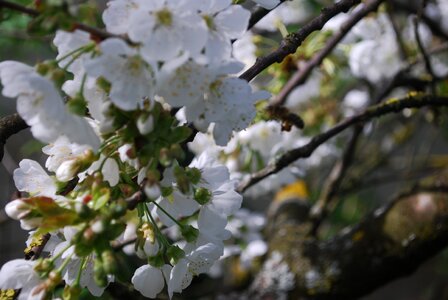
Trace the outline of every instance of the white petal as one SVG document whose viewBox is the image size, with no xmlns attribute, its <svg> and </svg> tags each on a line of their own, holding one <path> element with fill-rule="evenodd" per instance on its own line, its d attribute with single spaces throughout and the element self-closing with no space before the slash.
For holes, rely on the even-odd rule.
<svg viewBox="0 0 448 300">
<path fill-rule="evenodd" d="M 149 265 L 143 265 L 136 270 L 133 276 L 131 281 L 136 289 L 143 295 L 150 298 L 156 298 L 157 294 L 161 292 L 165 284 L 163 276 L 162 271 Z"/>
</svg>

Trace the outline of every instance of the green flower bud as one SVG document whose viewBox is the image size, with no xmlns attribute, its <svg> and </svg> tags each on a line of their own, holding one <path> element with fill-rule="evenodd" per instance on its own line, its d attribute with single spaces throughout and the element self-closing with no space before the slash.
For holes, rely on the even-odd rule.
<svg viewBox="0 0 448 300">
<path fill-rule="evenodd" d="M 50 272 L 54 267 L 54 266 L 53 262 L 49 259 L 45 259 L 39 258 L 36 263 L 34 267 L 34 270 L 38 273 L 42 274 L 46 274 Z"/>
<path fill-rule="evenodd" d="M 192 184 L 198 184 L 201 178 L 201 172 L 199 169 L 195 168 L 186 168 L 186 174 L 188 178 Z"/>
<path fill-rule="evenodd" d="M 66 285 L 63 292 L 62 296 L 64 300 L 75 300 L 79 299 L 82 289 L 79 284 L 76 284 L 72 286 Z"/>
<path fill-rule="evenodd" d="M 48 277 L 46 281 L 47 290 L 53 290 L 56 286 L 60 284 L 62 280 L 62 276 L 60 272 L 54 270 L 50 272 Z"/>
<path fill-rule="evenodd" d="M 207 189 L 202 187 L 200 188 L 195 189 L 194 196 L 194 198 L 199 204 L 204 205 L 208 203 L 212 198 L 212 193 Z"/>
<path fill-rule="evenodd" d="M 51 79 L 55 84 L 56 86 L 61 87 L 65 81 L 66 79 L 66 73 L 64 70 L 60 69 L 55 69 L 51 74 Z"/>
<path fill-rule="evenodd" d="M 159 152 L 159 162 L 165 167 L 167 167 L 171 165 L 172 163 L 172 157 L 171 157 L 169 149 L 165 148 L 161 148 Z"/>
</svg>

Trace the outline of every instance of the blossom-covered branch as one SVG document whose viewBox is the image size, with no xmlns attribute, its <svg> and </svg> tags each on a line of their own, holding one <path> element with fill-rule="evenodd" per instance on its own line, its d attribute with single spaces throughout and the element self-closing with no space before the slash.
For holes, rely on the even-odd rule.
<svg viewBox="0 0 448 300">
<path fill-rule="evenodd" d="M 261 170 L 253 174 L 247 179 L 242 181 L 238 187 L 238 191 L 243 192 L 256 183 L 270 175 L 276 173 L 286 167 L 293 162 L 301 158 L 309 157 L 314 151 L 318 147 L 347 128 L 355 124 L 365 122 L 392 112 L 398 112 L 406 108 L 419 108 L 425 106 L 448 106 L 448 97 L 436 97 L 424 95 L 411 95 L 401 99 L 392 99 L 382 104 L 376 105 L 369 108 L 363 112 L 352 117 L 345 119 L 326 131 L 313 137 L 310 142 L 303 146 L 289 151 L 284 154 Z"/>
<path fill-rule="evenodd" d="M 289 80 L 271 102 L 272 107 L 273 106 L 283 105 L 287 98 L 294 88 L 306 82 L 313 69 L 321 64 L 324 59 L 328 56 L 354 26 L 369 13 L 376 10 L 378 7 L 384 0 L 373 0 L 367 2 L 361 9 L 353 13 L 347 21 L 341 26 L 340 31 L 330 38 L 324 47 L 302 66 L 299 69 Z"/>
<path fill-rule="evenodd" d="M 116 35 L 95 27 L 82 23 L 74 22 L 72 26 L 74 30 L 78 29 L 86 32 L 101 40 L 113 37 L 121 38 L 125 40 L 129 43 L 133 43 L 125 37 Z M 0 0 L 0 8 L 5 8 L 17 11 L 23 13 L 32 17 L 37 17 L 40 15 L 39 11 L 32 8 L 26 7 L 19 4 L 4 0 Z"/>
<path fill-rule="evenodd" d="M 288 55 L 294 53 L 306 38 L 313 32 L 322 29 L 326 22 L 336 15 L 342 12 L 346 12 L 355 5 L 360 3 L 360 0 L 341 0 L 332 6 L 322 9 L 322 13 L 304 26 L 298 31 L 290 34 L 283 40 L 278 48 L 264 57 L 258 58 L 254 65 L 244 72 L 239 78 L 250 81 L 265 69 L 276 62 L 280 62 Z"/>
</svg>

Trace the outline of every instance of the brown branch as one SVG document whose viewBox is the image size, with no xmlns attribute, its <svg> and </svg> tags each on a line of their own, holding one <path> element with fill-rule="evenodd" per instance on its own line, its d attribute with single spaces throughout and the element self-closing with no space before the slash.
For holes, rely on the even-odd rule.
<svg viewBox="0 0 448 300">
<path fill-rule="evenodd" d="M 443 39 L 447 41 L 448 41 L 448 35 L 441 26 L 439 22 L 437 22 L 434 20 L 429 16 L 423 12 L 421 15 L 421 19 L 431 30 L 434 34 Z M 409 1 L 405 2 L 396 0 L 389 0 L 389 4 L 390 2 L 392 6 L 393 5 L 395 11 L 402 11 L 407 13 L 418 14 L 419 10 L 419 7 L 414 3 Z"/>
<path fill-rule="evenodd" d="M 403 61 L 406 61 L 408 57 L 407 50 L 405 44 L 403 40 L 402 34 L 398 25 L 395 19 L 391 6 L 389 5 L 387 8 L 386 12 L 392 26 L 397 43 L 399 48 L 400 56 Z"/>
<path fill-rule="evenodd" d="M 82 23 L 78 22 L 73 22 L 73 30 L 78 29 L 86 32 L 102 40 L 113 37 L 123 39 L 130 44 L 134 43 L 126 37 L 118 35 L 112 34 L 104 30 Z M 39 11 L 18 4 L 3 0 L 0 0 L 0 8 L 6 8 L 20 12 L 28 15 L 32 17 L 36 17 L 40 15 Z"/>
<path fill-rule="evenodd" d="M 342 12 L 346 12 L 355 5 L 360 3 L 362 0 L 342 0 L 329 7 L 323 8 L 321 14 L 312 20 L 298 31 L 290 34 L 283 40 L 278 48 L 266 56 L 256 60 L 255 64 L 242 74 L 239 78 L 250 81 L 265 69 L 276 62 L 280 62 L 288 55 L 294 53 L 306 38 L 313 32 L 322 29 L 326 22 L 336 15 Z"/>
<path fill-rule="evenodd" d="M 336 195 L 338 192 L 342 182 L 349 167 L 352 163 L 355 155 L 356 147 L 364 127 L 362 125 L 354 126 L 353 134 L 345 151 L 341 160 L 336 163 L 331 171 L 329 176 L 322 189 L 321 195 L 318 200 L 312 208 L 310 214 L 312 225 L 310 235 L 316 236 L 319 226 L 327 215 L 329 210 L 329 204 L 334 200 Z"/>
<path fill-rule="evenodd" d="M 275 251 L 281 254 L 295 278 L 294 290 L 290 293 L 290 299 L 356 299 L 395 279 L 412 273 L 424 262 L 448 246 L 448 186 L 443 183 L 426 186 L 418 186 L 411 191 L 401 195 L 388 204 L 381 207 L 370 214 L 360 223 L 350 229 L 342 231 L 332 239 L 324 241 L 306 239 L 302 230 L 305 220 L 296 218 L 308 210 L 302 202 L 288 203 L 288 210 L 279 206 L 276 225 L 274 229 L 277 234 L 271 236 L 269 243 L 271 253 Z M 265 300 L 272 292 L 263 280 L 255 280 L 252 289 L 252 295 Z M 266 274 L 261 273 L 257 276 L 262 279 Z"/>
<path fill-rule="evenodd" d="M 26 260 L 35 260 L 39 258 L 42 253 L 45 246 L 49 240 L 51 236 L 50 233 L 47 233 L 43 235 L 42 234 L 41 239 L 39 245 L 33 247 L 28 251 L 26 252 L 25 257 Z"/>
<path fill-rule="evenodd" d="M 426 70 L 427 72 L 431 77 L 433 79 L 437 78 L 437 77 L 434 72 L 433 69 L 428 53 L 425 48 L 421 39 L 419 29 L 418 31 L 421 15 L 420 13 L 419 16 L 413 19 L 414 31 L 416 42 L 420 52 L 421 52 Z M 437 94 L 436 93 L 436 89 L 435 84 L 432 80 L 431 85 L 431 90 L 433 95 Z"/>
<path fill-rule="evenodd" d="M 377 105 L 370 107 L 363 112 L 346 119 L 340 122 L 333 127 L 326 131 L 313 137 L 310 142 L 300 147 L 291 150 L 287 152 L 261 170 L 253 174 L 248 178 L 241 182 L 237 189 L 239 192 L 243 192 L 251 186 L 272 174 L 276 173 L 289 165 L 299 159 L 308 157 L 313 153 L 315 149 L 328 140 L 353 125 L 366 122 L 374 118 L 377 118 L 386 114 L 394 112 L 398 112 L 406 108 L 420 108 L 424 106 L 448 106 L 448 97 L 436 97 L 425 95 L 408 96 L 402 99 L 393 99 Z"/>
<path fill-rule="evenodd" d="M 289 94 L 298 86 L 304 84 L 310 75 L 313 69 L 321 64 L 323 60 L 327 57 L 342 40 L 351 29 L 364 17 L 371 12 L 375 11 L 384 0 L 374 0 L 368 2 L 363 8 L 353 14 L 341 27 L 339 32 L 331 37 L 323 48 L 316 54 L 302 67 L 294 74 L 284 86 L 277 96 L 271 101 L 271 106 L 278 106 L 284 104 Z"/>
<path fill-rule="evenodd" d="M 0 162 L 3 158 L 4 152 L 4 146 L 8 138 L 24 129 L 28 128 L 28 126 L 22 118 L 17 114 L 13 114 L 13 115 L 6 116 L 1 118 L 0 121 Z"/>
<path fill-rule="evenodd" d="M 287 0 L 280 0 L 280 3 L 274 8 L 270 10 L 262 7 L 258 7 L 252 12 L 248 25 L 247 30 L 249 30 L 270 12 L 279 6 L 284 2 Z"/>
</svg>

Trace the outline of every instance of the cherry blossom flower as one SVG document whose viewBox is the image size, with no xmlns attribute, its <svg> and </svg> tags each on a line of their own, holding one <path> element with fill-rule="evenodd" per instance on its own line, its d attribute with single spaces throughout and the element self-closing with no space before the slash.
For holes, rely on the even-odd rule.
<svg viewBox="0 0 448 300">
<path fill-rule="evenodd" d="M 85 67 L 88 74 L 97 77 L 101 76 L 108 80 L 112 85 L 109 96 L 111 100 L 115 105 L 124 110 L 134 110 L 142 105 L 144 99 L 151 99 L 154 92 L 153 88 L 154 82 L 152 67 L 143 62 L 136 50 L 128 46 L 123 40 L 117 39 L 108 39 L 100 44 L 101 55 L 85 62 Z"/>
<path fill-rule="evenodd" d="M 99 148 L 99 139 L 86 120 L 68 112 L 64 105 L 61 97 L 52 82 L 46 78 L 39 75 L 30 67 L 21 63 L 12 61 L 5 61 L 0 63 L 0 79 L 3 84 L 3 95 L 7 97 L 17 97 L 17 109 L 19 114 L 31 127 L 31 131 L 36 138 L 44 142 L 54 142 L 59 136 L 64 135 L 71 141 L 83 145 L 89 145 L 94 149 Z"/>
<path fill-rule="evenodd" d="M 31 261 L 22 259 L 16 259 L 8 262 L 4 264 L 0 270 L 0 289 L 10 289 L 19 290 L 20 288 L 20 293 L 17 299 L 20 300 L 39 300 L 43 299 L 45 290 L 39 290 L 38 285 L 43 282 L 38 275 L 34 270 L 35 261 Z"/>
<path fill-rule="evenodd" d="M 205 52 L 209 62 L 225 60 L 229 60 L 232 48 L 231 44 L 231 40 L 240 38 L 246 30 L 250 15 L 250 12 L 238 5 L 231 5 L 231 0 L 211 0 L 209 1 L 201 1 L 199 5 L 200 12 L 206 23 L 209 32 L 207 41 L 205 47 Z"/>
<path fill-rule="evenodd" d="M 178 56 L 183 52 L 189 53 L 190 57 L 194 57 L 200 53 L 206 43 L 207 37 L 207 28 L 204 20 L 198 15 L 194 5 L 190 1 L 180 0 L 155 0 L 146 2 L 134 13 L 132 13 L 129 28 L 129 36 L 132 40 L 143 44 L 141 51 L 142 55 L 148 62 L 159 61 L 166 61 L 174 58 Z"/>
</svg>

